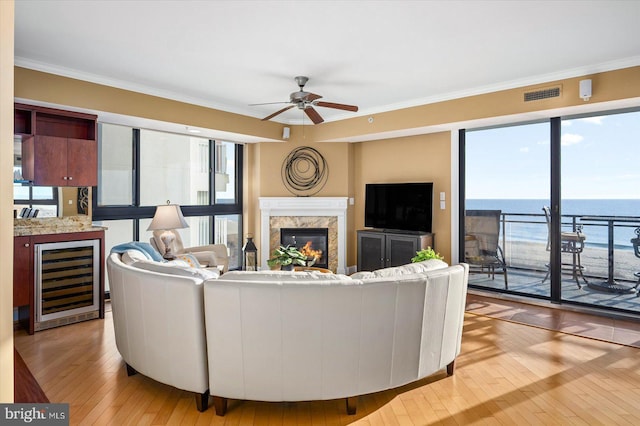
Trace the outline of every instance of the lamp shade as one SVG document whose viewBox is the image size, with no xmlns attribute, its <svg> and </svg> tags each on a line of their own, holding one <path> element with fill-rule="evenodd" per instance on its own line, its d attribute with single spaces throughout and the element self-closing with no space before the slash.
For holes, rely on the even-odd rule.
<svg viewBox="0 0 640 426">
<path fill-rule="evenodd" d="M 152 221 L 147 230 L 165 230 L 172 229 L 187 228 L 188 224 L 185 219 L 180 208 L 177 204 L 158 205 Z"/>
</svg>

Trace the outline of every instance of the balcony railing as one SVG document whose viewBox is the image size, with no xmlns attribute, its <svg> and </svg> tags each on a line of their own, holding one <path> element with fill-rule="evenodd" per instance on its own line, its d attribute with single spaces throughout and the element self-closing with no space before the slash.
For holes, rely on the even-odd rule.
<svg viewBox="0 0 640 426">
<path fill-rule="evenodd" d="M 610 255 L 609 240 L 609 220 L 613 227 L 614 279 L 632 282 L 636 279 L 633 274 L 640 269 L 640 259 L 635 256 L 631 242 L 632 238 L 636 237 L 634 230 L 640 226 L 640 217 L 622 216 L 618 217 L 591 215 L 586 220 L 584 215 L 562 215 L 562 231 L 575 230 L 578 225 L 582 226 L 582 231 L 586 236 L 585 248 L 582 257 L 582 263 L 585 267 L 585 275 L 597 279 L 608 279 Z M 547 249 L 548 228 L 544 214 L 513 213 L 503 212 L 501 218 L 501 243 L 508 268 L 525 269 L 536 271 L 546 271 L 546 265 L 549 261 L 549 253 Z"/>
<path fill-rule="evenodd" d="M 640 300 L 633 288 L 637 282 L 634 272 L 640 271 L 640 257 L 635 256 L 631 239 L 637 237 L 635 231 L 640 228 L 640 216 L 629 217 L 625 216 L 613 217 L 605 216 L 562 215 L 562 231 L 570 231 L 581 225 L 586 238 L 585 246 L 581 256 L 581 262 L 584 267 L 584 275 L 590 284 L 578 286 L 571 270 L 563 268 L 560 286 L 560 297 L 562 302 L 568 302 L 640 316 Z M 501 216 L 500 244 L 503 250 L 507 266 L 508 276 L 508 291 L 527 296 L 549 298 L 551 290 L 551 282 L 546 278 L 550 256 L 547 246 L 548 228 L 544 214 L 534 213 L 515 213 L 503 212 Z M 494 277 L 490 274 L 474 273 L 468 278 L 471 287 L 505 291 L 505 281 L 500 277 Z M 629 291 L 620 292 L 604 291 L 597 285 L 611 281 L 627 287 Z M 563 264 L 572 262 L 571 253 L 562 253 Z"/>
</svg>

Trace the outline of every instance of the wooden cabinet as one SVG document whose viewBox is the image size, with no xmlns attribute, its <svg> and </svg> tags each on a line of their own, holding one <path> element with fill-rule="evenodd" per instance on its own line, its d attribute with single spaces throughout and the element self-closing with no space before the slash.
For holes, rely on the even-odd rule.
<svg viewBox="0 0 640 426">
<path fill-rule="evenodd" d="M 358 271 L 371 271 L 382 268 L 403 265 L 411 262 L 411 258 L 415 256 L 416 252 L 429 247 L 433 247 L 434 235 L 431 233 L 406 233 L 386 232 L 378 230 L 361 230 L 357 231 L 358 253 L 358 262 L 357 260 Z"/>
<path fill-rule="evenodd" d="M 49 234 L 26 236 L 14 236 L 14 248 L 13 279 L 14 297 L 13 306 L 18 308 L 19 323 L 30 334 L 34 334 L 35 324 L 35 282 L 34 253 L 37 244 L 89 240 L 99 240 L 99 262 L 100 266 L 97 270 L 99 274 L 99 318 L 104 318 L 104 276 L 105 272 L 104 263 L 104 230 L 56 234 Z"/>
<path fill-rule="evenodd" d="M 32 181 L 34 185 L 45 186 L 97 186 L 97 157 L 96 124 L 97 116 L 93 115 L 15 103 L 14 114 L 15 133 L 22 136 L 22 176 L 27 180 Z"/>
<path fill-rule="evenodd" d="M 21 236 L 19 237 L 14 237 L 13 290 L 13 307 L 18 308 L 18 318 L 23 328 L 29 332 L 29 334 L 33 334 L 33 324 L 29 325 L 29 319 L 33 317 L 33 294 L 34 286 L 33 275 L 34 271 L 33 266 L 33 248 L 31 244 L 31 237 L 27 236 Z"/>
<path fill-rule="evenodd" d="M 49 186 L 97 186 L 97 144 L 95 140 L 89 140 L 51 136 L 36 136 L 24 138 L 22 146 L 22 174 L 25 179 L 32 181 L 34 185 Z"/>
</svg>

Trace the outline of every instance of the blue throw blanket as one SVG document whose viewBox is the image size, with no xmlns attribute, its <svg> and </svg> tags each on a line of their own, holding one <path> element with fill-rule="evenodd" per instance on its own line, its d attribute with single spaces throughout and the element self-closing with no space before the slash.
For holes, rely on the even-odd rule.
<svg viewBox="0 0 640 426">
<path fill-rule="evenodd" d="M 149 243 L 134 241 L 120 244 L 111 248 L 111 253 L 123 253 L 128 250 L 137 250 L 141 252 L 149 259 L 154 261 L 163 262 L 164 260 L 160 253 L 153 248 Z"/>
</svg>

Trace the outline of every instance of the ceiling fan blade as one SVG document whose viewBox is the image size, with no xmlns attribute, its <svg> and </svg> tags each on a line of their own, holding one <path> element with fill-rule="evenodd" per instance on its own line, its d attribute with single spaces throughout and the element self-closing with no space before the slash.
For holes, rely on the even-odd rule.
<svg viewBox="0 0 640 426">
<path fill-rule="evenodd" d="M 318 124 L 323 122 L 324 120 L 314 108 L 310 106 L 309 106 L 304 109 L 304 110 L 307 116 L 311 119 L 314 124 Z"/>
<path fill-rule="evenodd" d="M 356 112 L 358 111 L 358 106 L 357 106 L 335 103 L 320 101 L 316 101 L 318 102 L 314 102 L 314 105 L 318 106 L 331 108 L 349 111 Z"/>
<path fill-rule="evenodd" d="M 285 101 L 281 102 L 274 102 L 262 103 L 258 103 L 248 104 L 248 106 L 258 106 L 263 105 L 280 104 L 286 104 L 291 103 L 288 101 Z"/>
<path fill-rule="evenodd" d="M 323 98 L 321 97 L 323 96 L 312 93 L 308 93 L 305 98 L 305 100 L 311 102 L 318 99 Z"/>
<path fill-rule="evenodd" d="M 290 109 L 294 107 L 296 105 L 290 105 L 264 118 L 260 121 L 265 121 L 270 119 Z"/>
</svg>

